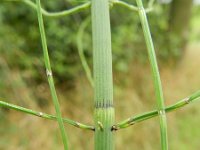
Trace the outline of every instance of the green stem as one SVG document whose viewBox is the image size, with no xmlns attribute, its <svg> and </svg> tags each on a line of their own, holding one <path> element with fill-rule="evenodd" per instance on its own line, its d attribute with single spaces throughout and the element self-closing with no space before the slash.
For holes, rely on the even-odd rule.
<svg viewBox="0 0 200 150">
<path fill-rule="evenodd" d="M 58 100 L 57 95 L 55 88 L 53 77 L 51 69 L 50 60 L 49 58 L 47 44 L 46 39 L 44 26 L 42 14 L 40 0 L 36 0 L 37 6 L 37 10 L 39 26 L 41 37 L 43 51 L 45 64 L 47 76 L 51 94 L 53 101 L 56 112 L 56 115 L 57 117 L 60 130 L 64 147 L 65 150 L 68 150 L 68 146 L 67 137 L 66 135 L 64 126 L 62 118 L 61 111 L 60 109 Z"/>
<path fill-rule="evenodd" d="M 109 5 L 109 0 L 92 0 L 92 22 L 93 44 L 93 54 L 94 76 L 94 97 L 95 108 L 94 112 L 95 132 L 95 150 L 114 150 L 114 136 L 111 130 L 112 126 L 114 122 L 114 118 L 113 95 L 113 91 L 112 68 L 112 63 L 111 40 Z"/>
<path fill-rule="evenodd" d="M 71 9 L 59 12 L 49 12 L 44 9 L 41 8 L 41 10 L 42 14 L 48 17 L 59 17 L 66 16 L 71 14 L 76 13 L 80 11 L 90 7 L 91 3 L 92 2 L 89 2 L 85 3 L 81 5 L 75 7 Z M 31 1 L 29 0 L 20 0 L 32 8 L 36 10 L 37 9 L 37 5 Z"/>
<path fill-rule="evenodd" d="M 0 107 L 2 107 L 6 108 L 11 109 L 25 113 L 36 116 L 46 119 L 53 120 L 57 120 L 57 117 L 53 115 L 48 114 L 41 112 L 36 111 L 29 109 L 19 106 L 12 104 L 2 101 L 0 101 Z M 64 123 L 66 123 L 73 126 L 83 129 L 90 130 L 94 131 L 94 127 L 92 126 L 86 125 L 82 123 L 75 121 L 72 120 L 67 118 L 62 118 Z"/>
<path fill-rule="evenodd" d="M 153 43 L 149 27 L 147 19 L 145 9 L 144 11 L 142 0 L 136 0 L 138 8 L 139 8 L 139 16 L 141 21 L 142 27 L 144 34 L 145 39 L 148 51 L 149 58 L 153 75 L 154 84 L 155 88 L 156 97 L 157 101 L 157 105 L 159 114 L 160 124 L 161 142 L 161 144 L 162 150 L 168 150 L 168 146 L 167 127 L 167 122 L 166 118 L 164 100 L 162 88 L 161 81 L 159 73 L 159 69 L 158 69 L 156 57 Z"/>
<path fill-rule="evenodd" d="M 157 110 L 152 110 L 154 111 L 147 112 L 140 115 L 134 116 L 127 119 L 118 123 L 115 125 L 113 125 L 113 130 L 117 130 L 119 129 L 126 128 L 137 123 L 147 120 L 154 117 L 158 116 L 159 114 Z M 166 113 L 167 112 L 171 112 L 181 108 L 192 102 L 194 102 L 200 99 L 200 91 L 197 91 L 197 92 L 188 97 L 181 100 L 176 103 L 165 108 Z"/>
<path fill-rule="evenodd" d="M 112 4 L 113 2 L 113 4 L 117 4 L 117 5 L 125 7 L 129 9 L 130 10 L 134 11 L 138 11 L 138 7 L 123 1 L 119 0 L 113 0 Z M 153 9 L 151 4 L 151 7 L 146 8 L 145 11 L 147 13 L 151 12 Z"/>
<path fill-rule="evenodd" d="M 87 26 L 89 22 L 89 21 L 87 18 L 80 26 L 77 36 L 77 42 L 78 50 L 81 62 L 86 74 L 86 76 L 91 86 L 94 87 L 94 84 L 91 71 L 85 57 L 83 50 L 83 37 L 84 31 Z"/>
<path fill-rule="evenodd" d="M 149 0 L 148 5 L 149 8 L 153 7 L 153 6 L 155 2 L 155 0 Z"/>
<path fill-rule="evenodd" d="M 127 8 L 134 11 L 138 11 L 138 7 L 133 5 L 129 4 L 126 2 L 119 0 L 115 0 L 117 1 L 113 1 L 113 3 Z"/>
</svg>

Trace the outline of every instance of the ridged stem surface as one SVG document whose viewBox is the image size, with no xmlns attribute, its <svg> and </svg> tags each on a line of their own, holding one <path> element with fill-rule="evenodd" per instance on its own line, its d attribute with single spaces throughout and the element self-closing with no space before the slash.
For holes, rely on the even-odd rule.
<svg viewBox="0 0 200 150">
<path fill-rule="evenodd" d="M 112 69 L 112 65 L 111 42 L 110 20 L 109 9 L 109 0 L 92 0 L 92 24 L 93 42 L 93 46 L 94 80 L 94 91 L 95 99 L 94 97 L 95 103 L 94 119 L 95 125 L 95 150 L 114 150 L 114 140 L 113 133 L 111 129 L 114 122 L 114 118 L 113 97 L 113 92 Z"/>
</svg>

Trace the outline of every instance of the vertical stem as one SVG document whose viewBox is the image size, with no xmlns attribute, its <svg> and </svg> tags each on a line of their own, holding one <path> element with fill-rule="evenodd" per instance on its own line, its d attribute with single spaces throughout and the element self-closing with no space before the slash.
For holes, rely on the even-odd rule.
<svg viewBox="0 0 200 150">
<path fill-rule="evenodd" d="M 160 124 L 161 140 L 162 150 L 167 150 L 168 148 L 167 129 L 167 124 L 165 110 L 164 100 L 162 88 L 161 81 L 159 73 L 159 69 L 158 69 L 156 57 L 153 43 L 149 27 L 146 15 L 145 10 L 143 7 L 143 5 L 142 0 L 136 0 L 139 10 L 139 16 L 141 21 L 144 34 L 146 43 L 147 45 L 148 53 L 152 71 L 153 75 L 155 89 L 157 102 L 158 111 L 160 120 Z"/>
<path fill-rule="evenodd" d="M 112 65 L 111 42 L 110 20 L 109 9 L 109 0 L 92 0 L 92 25 L 93 41 L 93 45 L 94 79 L 94 91 L 95 97 L 94 101 L 95 105 L 94 117 L 95 127 L 95 150 L 114 150 L 114 144 L 113 133 L 111 130 L 111 126 L 113 125 L 114 121 L 113 95 L 113 91 L 112 70 Z"/>
<path fill-rule="evenodd" d="M 46 39 L 44 26 L 42 14 L 40 0 L 36 0 L 37 6 L 38 19 L 40 32 L 41 36 L 42 45 L 44 57 L 45 64 L 47 76 L 51 94 L 53 101 L 56 112 L 56 114 L 58 121 L 59 126 L 65 150 L 68 150 L 68 146 L 67 139 L 65 132 L 65 130 L 63 122 L 61 113 L 57 96 L 54 84 L 54 82 L 51 69 L 50 60 L 49 58 L 47 44 Z"/>
</svg>

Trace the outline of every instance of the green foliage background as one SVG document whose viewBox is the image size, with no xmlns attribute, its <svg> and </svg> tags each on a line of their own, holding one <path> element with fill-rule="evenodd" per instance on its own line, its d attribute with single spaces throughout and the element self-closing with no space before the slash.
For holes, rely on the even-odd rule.
<svg viewBox="0 0 200 150">
<path fill-rule="evenodd" d="M 0 22 L 1 30 L 0 28 L 1 42 L 1 53 L 7 57 L 5 58 L 10 65 L 19 67 L 23 70 L 29 70 L 33 78 L 37 78 L 39 82 L 43 76 L 41 70 L 43 66 L 42 60 L 41 49 L 39 38 L 38 23 L 37 24 L 36 12 L 23 3 L 17 2 L 12 3 L 5 1 L 1 2 L 0 15 Z M 88 10 L 69 16 L 55 19 L 49 18 L 45 18 L 45 25 L 47 36 L 49 49 L 53 67 L 58 81 L 61 82 L 65 80 L 73 79 L 82 69 L 77 50 L 76 40 L 77 32 L 81 23 L 90 15 L 90 10 Z M 114 67 L 116 71 L 128 72 L 128 68 L 127 65 L 131 62 L 137 60 L 137 61 L 146 62 L 146 50 L 138 16 L 136 12 L 132 12 L 122 7 L 116 6 L 111 9 L 112 38 L 113 48 L 113 57 Z M 170 54 L 165 47 L 166 39 L 165 35 L 167 31 L 167 6 L 156 5 L 157 8 L 155 12 L 151 12 L 149 15 L 152 32 L 159 58 L 162 59 L 167 59 Z M 70 2 L 62 0 L 56 1 L 43 2 L 44 8 L 51 11 L 55 11 L 68 9 L 83 2 Z M 85 30 L 84 41 L 85 55 L 92 66 L 91 30 L 89 25 L 86 32 Z M 175 51 L 171 53 L 179 53 Z"/>
</svg>

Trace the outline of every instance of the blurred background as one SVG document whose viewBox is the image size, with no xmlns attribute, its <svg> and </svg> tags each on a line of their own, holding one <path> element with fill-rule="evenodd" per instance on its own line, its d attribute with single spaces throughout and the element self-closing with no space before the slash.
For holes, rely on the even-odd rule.
<svg viewBox="0 0 200 150">
<path fill-rule="evenodd" d="M 39 32 L 36 11 L 21 1 L 0 0 L 0 97 L 11 103 L 36 110 L 52 114 L 55 114 L 45 73 L 44 65 Z M 155 46 L 162 80 L 165 99 L 165 104 L 170 105 L 200 89 L 200 0 L 157 0 L 154 6 L 154 10 L 148 14 L 148 18 Z M 120 6 L 113 6 L 111 10 L 112 42 L 113 54 L 114 101 L 116 110 L 116 122 L 136 114 L 155 109 L 156 105 L 152 80 L 151 72 L 148 60 L 147 52 L 139 19 L 138 14 Z M 72 15 L 60 18 L 44 18 L 50 56 L 57 90 L 62 112 L 64 117 L 71 118 L 78 121 L 92 124 L 93 110 L 93 90 L 89 84 L 82 67 L 77 48 L 77 34 L 81 24 L 90 16 L 90 9 Z M 60 136 L 56 122 L 46 120 L 4 108 L 0 108 L 0 150 L 54 150 L 63 148 Z M 168 123 L 169 145 L 169 150 L 200 150 L 200 145 L 199 141 L 200 135 L 200 104 L 196 103 L 175 112 L 167 114 Z M 159 123 L 158 118 L 155 118 L 114 133 L 116 134 L 116 150 L 159 150 L 160 146 Z M 93 134 L 89 131 L 85 131 L 66 125 L 66 129 L 69 138 L 70 150 L 93 150 Z M 51 12 L 69 9 L 87 1 L 83 0 L 47 0 L 42 2 L 42 6 Z M 91 68 L 92 68 L 92 62 L 91 21 L 84 32 L 83 44 L 84 48 L 84 53 Z M 127 2 L 135 5 L 135 1 L 127 0 Z M 144 0 L 146 8 L 148 4 L 148 0 Z"/>
</svg>

